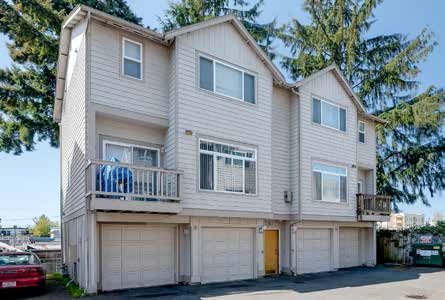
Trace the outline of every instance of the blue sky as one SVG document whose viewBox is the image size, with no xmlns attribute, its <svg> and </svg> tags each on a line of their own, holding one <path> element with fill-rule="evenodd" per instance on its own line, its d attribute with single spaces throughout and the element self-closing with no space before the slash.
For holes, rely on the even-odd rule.
<svg viewBox="0 0 445 300">
<path fill-rule="evenodd" d="M 36 151 L 16 156 L 0 153 L 0 216 L 3 225 L 23 225 L 32 224 L 32 218 L 44 213 L 57 221 L 59 214 L 59 153 L 57 149 L 49 147 L 45 142 L 36 146 Z M 376 11 L 377 21 L 374 25 L 371 34 L 393 33 L 397 32 L 407 34 L 412 37 L 419 33 L 423 27 L 427 27 L 435 33 L 439 44 L 427 62 L 422 64 L 422 72 L 419 77 L 422 82 L 422 89 L 432 84 L 444 87 L 443 69 L 445 71 L 445 19 L 442 14 L 445 10 L 445 1 L 423 0 L 386 0 Z M 268 21 L 276 17 L 279 24 L 288 22 L 293 16 L 303 22 L 308 20 L 301 7 L 303 0 L 265 0 L 261 21 Z M 127 1 L 133 10 L 144 19 L 144 24 L 153 27 L 159 27 L 157 16 L 161 16 L 163 11 L 167 8 L 167 0 L 150 1 L 138 0 Z M 410 206 L 401 206 L 402 210 L 406 212 L 424 212 L 429 218 L 436 210 L 445 213 L 445 194 L 431 198 L 431 207 L 426 207 L 420 203 Z M 0 67 L 8 66 L 10 62 L 5 46 L 6 38 L 0 35 Z"/>
</svg>

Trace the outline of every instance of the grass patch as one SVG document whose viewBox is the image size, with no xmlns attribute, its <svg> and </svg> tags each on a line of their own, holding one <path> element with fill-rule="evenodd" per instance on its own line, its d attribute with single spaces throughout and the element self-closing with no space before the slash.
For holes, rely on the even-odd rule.
<svg viewBox="0 0 445 300">
<path fill-rule="evenodd" d="M 85 291 L 81 288 L 74 282 L 68 277 L 63 277 L 61 273 L 56 273 L 47 275 L 47 280 L 53 280 L 62 284 L 67 290 L 70 296 L 74 298 L 80 298 L 86 295 Z"/>
</svg>

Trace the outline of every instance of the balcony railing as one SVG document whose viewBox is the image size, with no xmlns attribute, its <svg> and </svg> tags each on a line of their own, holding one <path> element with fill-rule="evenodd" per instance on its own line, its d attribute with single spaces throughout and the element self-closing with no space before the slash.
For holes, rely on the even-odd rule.
<svg viewBox="0 0 445 300">
<path fill-rule="evenodd" d="M 357 215 L 360 220 L 367 220 L 371 221 L 373 220 L 378 221 L 388 219 L 391 212 L 390 197 L 388 196 L 358 193 L 357 196 Z"/>
<path fill-rule="evenodd" d="M 153 167 L 144 167 L 126 163 L 98 160 L 93 160 L 88 163 L 86 170 L 88 189 L 88 194 L 92 195 L 96 198 L 105 198 L 123 200 L 148 201 L 180 202 L 180 171 Z"/>
</svg>

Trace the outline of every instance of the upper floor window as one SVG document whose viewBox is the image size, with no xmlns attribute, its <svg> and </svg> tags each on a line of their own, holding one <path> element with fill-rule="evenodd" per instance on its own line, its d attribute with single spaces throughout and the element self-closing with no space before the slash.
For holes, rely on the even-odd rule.
<svg viewBox="0 0 445 300">
<path fill-rule="evenodd" d="M 364 143 L 365 143 L 365 123 L 361 121 L 359 121 L 358 128 L 358 134 L 359 142 Z"/>
<path fill-rule="evenodd" d="M 200 140 L 200 174 L 200 190 L 207 190 L 246 194 L 256 194 L 257 166 L 256 150 L 242 147 L 204 140 Z"/>
<path fill-rule="evenodd" d="M 128 76 L 139 79 L 142 79 L 142 57 L 143 49 L 142 44 L 128 39 L 123 37 L 122 66 L 123 75 Z"/>
<path fill-rule="evenodd" d="M 252 75 L 240 69 L 228 65 L 218 61 L 201 56 L 199 61 L 200 77 L 199 82 L 200 88 L 250 103 L 255 103 L 255 76 Z"/>
<path fill-rule="evenodd" d="M 321 100 L 317 99 L 313 99 L 313 105 L 312 118 L 313 122 L 332 128 L 342 131 L 346 131 L 346 110 L 337 106 Z"/>
<path fill-rule="evenodd" d="M 336 166 L 323 164 L 319 163 L 313 163 L 312 167 L 313 177 L 313 199 L 316 200 L 328 201 L 337 202 L 347 202 L 347 169 L 343 167 Z"/>
</svg>

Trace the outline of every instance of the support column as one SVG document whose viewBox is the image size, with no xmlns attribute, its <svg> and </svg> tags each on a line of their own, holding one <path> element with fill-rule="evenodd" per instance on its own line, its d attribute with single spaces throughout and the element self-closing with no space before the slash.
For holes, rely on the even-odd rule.
<svg viewBox="0 0 445 300">
<path fill-rule="evenodd" d="M 191 217 L 191 226 L 190 239 L 191 243 L 190 247 L 191 253 L 191 262 L 190 283 L 194 283 L 197 284 L 201 283 L 200 271 L 201 265 L 200 267 L 201 261 L 201 229 L 199 219 L 195 217 Z"/>
<path fill-rule="evenodd" d="M 96 214 L 93 212 L 89 212 L 87 215 L 88 232 L 87 233 L 88 237 L 87 250 L 87 255 L 88 263 L 87 268 L 88 272 L 87 283 L 87 287 L 86 289 L 87 293 L 97 293 L 99 277 L 100 266 L 99 243 L 99 226 L 96 219 Z"/>
<path fill-rule="evenodd" d="M 260 225 L 255 228 L 256 251 L 256 256 L 255 260 L 257 263 L 256 274 L 254 274 L 254 277 L 260 277 L 265 275 L 265 271 L 264 250 L 264 225 Z"/>
<path fill-rule="evenodd" d="M 376 227 L 376 222 L 373 222 L 372 224 L 372 228 L 370 228 L 371 233 L 370 244 L 371 249 L 370 250 L 370 266 L 375 266 L 377 263 L 377 246 Z"/>
<path fill-rule="evenodd" d="M 332 267 L 335 271 L 336 270 L 340 268 L 340 251 L 339 232 L 339 228 L 338 224 L 335 224 L 332 229 L 332 257 L 333 255 L 332 263 Z"/>
<path fill-rule="evenodd" d="M 290 233 L 291 231 L 290 238 L 290 248 L 291 246 L 290 253 L 290 268 L 294 275 L 297 275 L 297 239 L 298 229 L 296 225 L 292 225 L 294 226 L 290 226 Z"/>
</svg>

